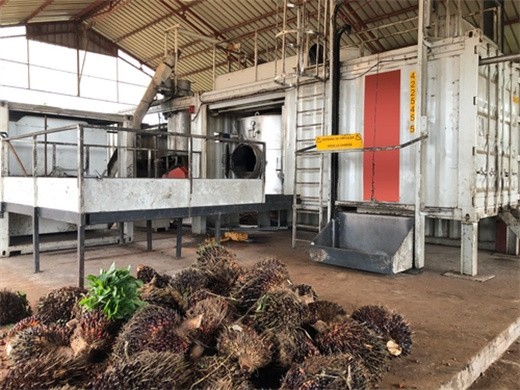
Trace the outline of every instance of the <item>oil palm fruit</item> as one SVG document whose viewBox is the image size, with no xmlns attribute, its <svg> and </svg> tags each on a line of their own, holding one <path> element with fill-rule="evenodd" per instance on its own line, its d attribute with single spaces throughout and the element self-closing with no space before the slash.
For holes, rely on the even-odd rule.
<svg viewBox="0 0 520 390">
<path fill-rule="evenodd" d="M 171 309 L 154 305 L 146 305 L 139 309 L 129 321 L 124 326 L 115 341 L 113 351 L 113 355 L 118 358 L 124 359 L 140 353 L 144 351 L 152 351 L 157 352 L 168 351 L 182 354 L 187 352 L 191 346 L 191 342 L 185 334 L 179 335 L 177 333 L 179 327 L 181 327 L 181 316 L 175 311 Z"/>
<path fill-rule="evenodd" d="M 358 322 L 349 318 L 346 318 L 341 321 L 334 323 L 326 332 L 316 335 L 315 342 L 322 354 L 347 353 L 359 359 L 365 366 L 375 379 L 378 379 L 386 367 L 386 346 L 382 339 L 369 329 Z"/>
<path fill-rule="evenodd" d="M 241 371 L 245 374 L 251 374 L 260 368 L 266 366 L 271 360 L 271 344 L 266 336 L 261 336 L 251 327 L 236 323 L 232 325 L 225 327 L 218 337 L 218 351 L 223 356 L 231 356 L 234 361 L 238 362 Z"/>
<path fill-rule="evenodd" d="M 352 318 L 364 324 L 382 336 L 389 346 L 394 342 L 397 344 L 397 348 L 390 348 L 392 355 L 397 356 L 401 353 L 405 355 L 410 354 L 412 345 L 412 332 L 408 323 L 401 315 L 383 306 L 377 305 L 367 305 L 359 308 L 352 313 Z"/>
<path fill-rule="evenodd" d="M 37 305 L 37 314 L 45 323 L 50 324 L 57 322 L 65 323 L 72 319 L 74 315 L 74 308 L 77 303 L 87 291 L 82 288 L 71 286 L 66 286 L 51 291 L 46 295 L 38 300 Z"/>
<path fill-rule="evenodd" d="M 348 354 L 342 353 L 325 356 L 310 356 L 301 364 L 295 364 L 286 374 L 281 385 L 281 389 L 286 390 L 336 389 L 365 389 L 371 386 L 370 376 L 366 369 L 356 358 Z"/>
<path fill-rule="evenodd" d="M 93 390 L 113 390 L 126 389 L 130 390 L 155 389 L 186 389 L 191 377 L 191 372 L 187 363 L 182 355 L 169 351 L 156 352 L 154 351 L 144 351 L 131 357 L 128 359 L 119 361 L 100 375 L 87 387 Z"/>
<path fill-rule="evenodd" d="M 29 303 L 25 294 L 20 292 L 14 292 L 4 289 L 0 291 L 0 326 L 15 323 L 32 314 L 32 312 Z"/>
</svg>

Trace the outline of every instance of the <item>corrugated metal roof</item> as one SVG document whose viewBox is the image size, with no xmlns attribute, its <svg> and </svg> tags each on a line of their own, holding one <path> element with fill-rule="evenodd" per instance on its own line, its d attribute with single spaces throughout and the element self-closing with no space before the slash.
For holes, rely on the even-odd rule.
<svg viewBox="0 0 520 390">
<path fill-rule="evenodd" d="M 69 0 L 0 0 L 0 25 L 13 25 L 57 21 L 76 21 L 88 29 L 94 30 L 143 63 L 154 68 L 160 63 L 164 52 L 164 30 L 178 23 L 185 29 L 223 41 L 238 44 L 248 66 L 252 65 L 255 37 L 258 43 L 258 57 L 260 61 L 268 61 L 281 56 L 280 41 L 275 36 L 282 28 L 283 0 Z M 341 20 L 352 26 L 353 34 L 343 37 L 346 44 L 361 46 L 366 52 L 379 52 L 415 44 L 417 39 L 418 0 L 346 0 L 340 13 Z M 178 70 L 181 76 L 191 80 L 195 90 L 208 90 L 212 88 L 213 44 L 180 34 L 179 44 L 182 54 Z M 447 13 L 454 15 L 460 12 L 470 24 L 482 26 L 483 2 L 471 0 L 435 1 L 437 18 L 432 18 L 438 27 Z M 504 54 L 518 53 L 520 49 L 520 2 L 513 0 L 504 0 Z M 307 27 L 318 30 L 318 16 L 327 0 L 293 0 L 293 2 L 305 6 Z M 227 52 L 225 43 L 216 53 L 216 74 L 228 72 L 228 56 L 236 59 L 237 55 Z M 288 29 L 296 28 L 296 8 L 288 8 L 287 13 Z M 168 39 L 168 50 L 173 49 L 173 38 Z M 235 61 L 230 64 L 236 69 L 241 66 Z"/>
</svg>

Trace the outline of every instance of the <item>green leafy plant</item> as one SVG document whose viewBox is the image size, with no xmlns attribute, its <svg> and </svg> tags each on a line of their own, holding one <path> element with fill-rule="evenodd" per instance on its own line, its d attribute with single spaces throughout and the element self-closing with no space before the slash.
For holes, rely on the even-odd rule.
<svg viewBox="0 0 520 390">
<path fill-rule="evenodd" d="M 87 279 L 90 283 L 87 294 L 79 303 L 84 310 L 91 311 L 98 308 L 102 309 L 109 319 L 120 320 L 128 319 L 138 308 L 145 303 L 139 299 L 138 289 L 142 286 L 142 282 L 134 277 L 130 273 L 130 266 L 126 269 L 116 269 L 114 262 L 108 271 L 101 269 L 99 276 L 92 275 L 88 275 Z"/>
</svg>

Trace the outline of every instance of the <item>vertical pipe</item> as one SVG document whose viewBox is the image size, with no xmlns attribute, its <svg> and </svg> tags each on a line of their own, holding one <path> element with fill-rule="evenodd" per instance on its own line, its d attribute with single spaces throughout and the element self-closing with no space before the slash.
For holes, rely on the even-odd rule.
<svg viewBox="0 0 520 390">
<path fill-rule="evenodd" d="M 27 39 L 26 42 L 27 60 L 27 77 L 28 89 L 31 89 L 31 85 L 30 68 L 30 52 L 29 39 Z"/>
<path fill-rule="evenodd" d="M 212 69 L 213 85 L 213 89 L 216 89 L 216 46 L 217 45 L 213 44 L 212 57 Z"/>
<path fill-rule="evenodd" d="M 343 33 L 350 31 L 350 26 L 345 25 L 338 29 L 337 23 L 337 19 L 339 11 L 343 2 L 340 2 L 335 4 L 332 17 L 332 25 L 331 29 L 332 39 L 332 57 L 331 108 L 331 134 L 335 135 L 339 134 L 339 109 L 340 87 L 340 41 Z M 334 214 L 335 206 L 337 199 L 339 175 L 339 160 L 338 153 L 331 153 L 331 178 L 330 201 L 332 213 Z"/>
<path fill-rule="evenodd" d="M 176 221 L 177 228 L 176 241 L 176 258 L 181 258 L 182 246 L 182 231 L 183 219 L 181 218 L 177 218 Z"/>
<path fill-rule="evenodd" d="M 255 30 L 254 43 L 254 58 L 255 76 L 255 81 L 257 81 L 257 77 L 258 69 L 257 67 L 258 63 L 258 34 L 257 30 Z"/>
<path fill-rule="evenodd" d="M 44 176 L 47 176 L 48 174 L 48 161 L 47 163 L 48 155 L 48 145 L 47 140 L 48 142 L 47 135 L 48 134 L 44 134 Z M 46 131 L 48 130 L 48 126 L 47 115 L 45 115 L 44 118 L 44 130 Z"/>
<path fill-rule="evenodd" d="M 35 274 L 40 272 L 40 247 L 39 224 L 39 208 L 35 206 L 33 209 L 32 215 L 33 235 L 33 248 L 34 270 Z"/>
<path fill-rule="evenodd" d="M 146 220 L 146 226 L 147 232 L 146 236 L 147 240 L 147 251 L 152 251 L 152 221 L 150 220 Z"/>
</svg>

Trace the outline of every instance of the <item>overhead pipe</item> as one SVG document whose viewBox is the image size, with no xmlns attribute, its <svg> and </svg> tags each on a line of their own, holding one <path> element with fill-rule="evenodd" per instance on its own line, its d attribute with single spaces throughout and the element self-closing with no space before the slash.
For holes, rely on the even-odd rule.
<svg viewBox="0 0 520 390">
<path fill-rule="evenodd" d="M 332 100 L 331 105 L 331 135 L 339 135 L 339 109 L 340 87 L 340 43 L 343 33 L 351 31 L 351 27 L 346 24 L 339 29 L 337 25 L 337 18 L 341 7 L 345 2 L 343 0 L 335 2 L 332 17 L 332 35 L 333 39 L 332 46 L 332 87 L 331 96 Z M 330 198 L 332 211 L 334 211 L 336 200 L 337 202 L 339 175 L 339 158 L 338 153 L 332 153 L 331 158 L 331 189 Z"/>
<path fill-rule="evenodd" d="M 511 61 L 516 62 L 520 62 L 520 54 L 511 54 L 507 55 L 504 55 L 492 57 L 484 58 L 479 60 L 479 66 L 493 64 L 503 62 Z"/>
</svg>

